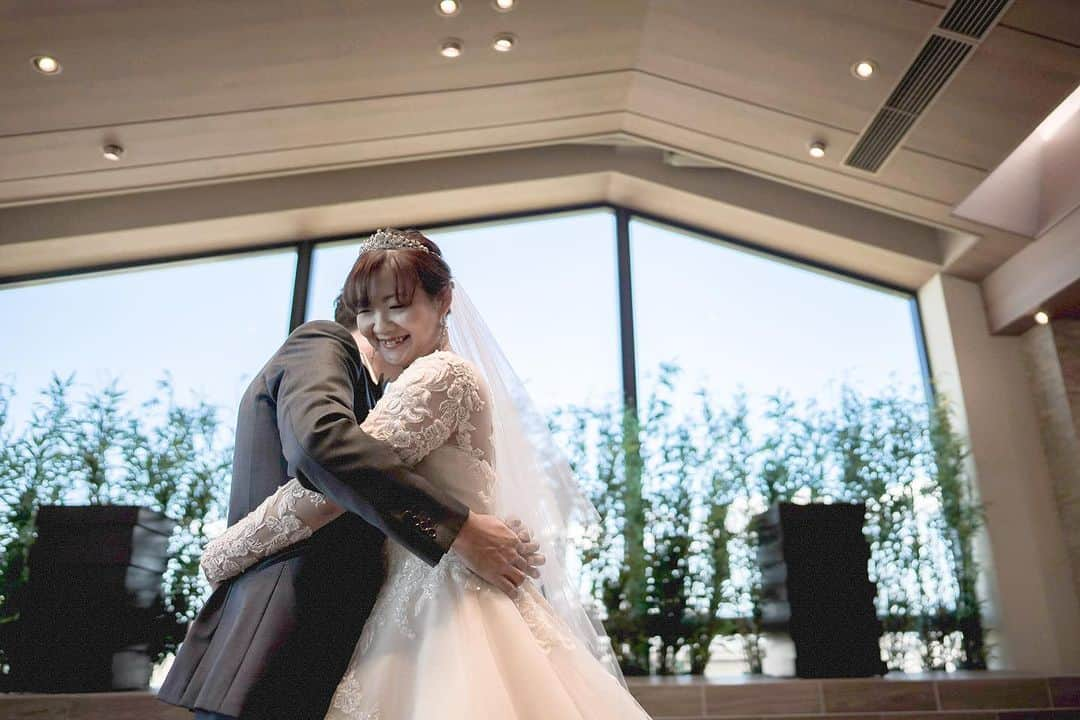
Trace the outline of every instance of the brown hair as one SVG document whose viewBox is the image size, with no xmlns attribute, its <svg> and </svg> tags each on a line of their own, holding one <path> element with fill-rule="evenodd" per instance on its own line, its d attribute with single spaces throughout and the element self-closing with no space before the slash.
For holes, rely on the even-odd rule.
<svg viewBox="0 0 1080 720">
<path fill-rule="evenodd" d="M 349 329 L 350 331 L 356 328 L 356 318 L 355 313 L 351 312 L 344 302 L 343 293 L 339 293 L 335 299 L 334 304 L 334 317 L 335 321 Z"/>
<path fill-rule="evenodd" d="M 431 240 L 415 229 L 402 231 L 393 231 L 422 244 L 428 251 L 412 248 L 370 250 L 361 254 L 355 262 L 346 279 L 335 314 L 337 318 L 351 316 L 350 328 L 355 326 L 355 316 L 359 310 L 370 305 L 369 288 L 371 277 L 385 266 L 391 268 L 396 280 L 396 295 L 400 303 L 410 303 L 418 283 L 433 299 L 449 287 L 452 279 L 450 268 L 443 258 L 440 248 Z"/>
</svg>

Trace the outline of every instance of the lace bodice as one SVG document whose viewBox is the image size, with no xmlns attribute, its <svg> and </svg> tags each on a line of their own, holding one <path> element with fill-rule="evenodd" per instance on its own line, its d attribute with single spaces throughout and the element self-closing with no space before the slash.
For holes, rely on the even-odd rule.
<svg viewBox="0 0 1080 720">
<path fill-rule="evenodd" d="M 492 416 L 487 388 L 478 372 L 468 362 L 450 351 L 436 351 L 413 362 L 389 387 L 360 427 L 368 434 L 391 445 L 405 464 L 414 466 L 434 483 L 443 484 L 452 495 L 475 511 L 490 512 L 494 479 L 492 448 Z M 292 479 L 255 509 L 206 546 L 200 564 L 210 583 L 217 585 L 263 559 L 307 537 L 342 513 L 342 509 L 319 493 L 305 489 L 298 480 Z"/>
<path fill-rule="evenodd" d="M 361 426 L 369 434 L 393 446 L 405 464 L 416 465 L 432 452 L 446 444 L 492 464 L 491 411 L 486 388 L 476 370 L 465 360 L 449 351 L 437 351 L 415 361 L 394 381 Z"/>
</svg>

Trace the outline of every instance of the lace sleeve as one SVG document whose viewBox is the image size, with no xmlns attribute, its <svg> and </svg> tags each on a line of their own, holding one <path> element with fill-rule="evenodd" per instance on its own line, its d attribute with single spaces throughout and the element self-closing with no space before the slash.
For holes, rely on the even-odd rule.
<svg viewBox="0 0 1080 720">
<path fill-rule="evenodd" d="M 291 479 L 250 513 L 231 526 L 205 547 L 200 562 L 200 567 L 210 583 L 215 586 L 239 574 L 257 562 L 287 547 L 311 536 L 314 531 L 341 512 L 339 507 L 328 502 L 322 494 L 308 490 L 295 479 Z"/>
<path fill-rule="evenodd" d="M 446 351 L 438 351 L 415 361 L 390 385 L 385 394 L 361 425 L 362 429 L 370 435 L 391 445 L 407 465 L 416 465 L 428 454 L 448 441 L 455 431 L 464 429 L 472 413 L 480 409 L 482 405 L 477 378 L 471 366 L 464 360 Z"/>
</svg>

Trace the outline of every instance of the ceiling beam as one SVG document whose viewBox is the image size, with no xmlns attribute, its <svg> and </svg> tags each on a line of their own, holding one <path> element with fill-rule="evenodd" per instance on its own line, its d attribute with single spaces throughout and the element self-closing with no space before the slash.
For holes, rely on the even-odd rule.
<svg viewBox="0 0 1080 720">
<path fill-rule="evenodd" d="M 1075 312 L 1075 285 L 1080 279 L 1080 206 L 1030 245 L 990 274 L 981 284 L 991 333 L 1017 334 L 1033 326 L 1033 314 L 1042 309 L 1051 314 Z"/>
<path fill-rule="evenodd" d="M 733 170 L 670 167 L 659 149 L 566 145 L 375 166 L 56 203 L 0 208 L 0 278 L 243 248 L 255 248 L 301 240 L 341 236 L 383 225 L 430 225 L 451 223 L 474 217 L 526 212 L 587 203 L 611 203 L 682 221 L 741 242 L 912 290 L 941 270 L 957 238 L 949 231 Z"/>
</svg>

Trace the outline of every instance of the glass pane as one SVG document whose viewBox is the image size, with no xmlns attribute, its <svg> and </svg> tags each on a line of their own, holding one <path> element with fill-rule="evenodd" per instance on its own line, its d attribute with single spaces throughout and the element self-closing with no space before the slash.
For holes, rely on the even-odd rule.
<svg viewBox="0 0 1080 720">
<path fill-rule="evenodd" d="M 127 393 L 126 402 L 131 409 L 156 396 L 156 383 L 169 373 L 181 402 L 195 395 L 223 409 L 219 417 L 231 428 L 240 398 L 248 382 L 287 335 L 296 258 L 291 250 L 77 277 L 0 289 L 0 330 L 6 350 L 0 363 L 0 380 L 14 384 L 16 392 L 10 408 L 9 423 L 17 430 L 28 420 L 36 393 L 47 386 L 53 373 L 65 376 L 75 372 L 77 390 L 99 389 L 114 378 Z"/>
<path fill-rule="evenodd" d="M 619 351 L 614 215 L 608 211 L 589 211 L 478 225 L 438 229 L 425 233 L 440 246 L 458 281 L 467 290 L 538 406 L 547 411 L 562 405 L 606 401 L 618 396 L 621 387 Z M 314 253 L 308 319 L 332 319 L 332 304 L 357 254 L 358 240 L 318 247 Z"/>
<path fill-rule="evenodd" d="M 651 393 L 661 363 L 676 363 L 683 371 L 683 397 L 704 386 L 716 397 L 729 398 L 741 387 L 752 400 L 785 389 L 797 400 L 821 398 L 838 383 L 846 382 L 870 393 L 892 384 L 922 388 L 922 372 L 910 298 L 649 222 L 631 221 L 631 251 L 639 392 L 643 401 Z"/>
<path fill-rule="evenodd" d="M 690 603 L 700 609 L 715 601 L 722 618 L 754 617 L 756 583 L 761 582 L 757 539 L 748 521 L 774 502 L 865 503 L 866 520 L 863 522 L 871 556 L 866 569 L 877 586 L 877 613 L 895 626 L 910 619 L 905 613 L 937 613 L 951 595 L 949 547 L 940 529 L 940 508 L 927 472 L 931 461 L 925 430 L 926 407 L 919 345 L 911 297 L 647 221 L 632 221 L 630 242 L 640 403 L 647 410 L 641 435 L 644 549 L 691 547 L 686 563 L 704 578 Z M 718 636 L 707 674 L 746 673 L 753 659 L 745 651 L 756 639 Z M 664 579 L 663 553 L 645 556 L 659 587 L 679 587 Z M 765 638 L 765 658 L 784 657 L 792 649 Z M 713 554 L 709 537 L 726 538 L 723 555 Z M 889 649 L 891 665 L 910 671 L 900 654 Z M 673 378 L 660 370 L 667 363 L 682 369 Z M 917 541 L 917 568 L 910 559 Z"/>
<path fill-rule="evenodd" d="M 181 525 L 170 541 L 170 560 L 162 583 L 166 602 L 177 602 L 174 594 L 183 595 L 177 607 L 200 607 L 208 588 L 199 576 L 192 578 L 180 558 L 197 556 L 202 530 L 212 537 L 224 529 L 223 504 L 228 498 L 226 448 L 233 446 L 236 411 L 247 384 L 287 336 L 297 253 L 288 250 L 74 277 L 0 289 L 0 331 L 5 349 L 0 365 L 0 381 L 15 388 L 2 434 L 8 471 L 33 455 L 32 445 L 5 445 L 14 438 L 28 439 L 43 432 L 56 440 L 57 434 L 31 423 L 33 409 L 53 375 L 76 377 L 67 397 L 73 412 L 62 426 L 63 437 L 77 445 L 60 444 L 60 451 L 76 462 L 71 476 L 63 463 L 55 479 L 57 497 L 66 503 L 112 502 L 148 504 L 177 519 L 192 511 L 207 525 Z M 125 394 L 116 405 L 120 419 L 93 422 L 104 415 L 87 407 L 89 398 L 98 399 L 113 380 Z M 0 501 L 5 521 L 0 529 L 5 541 L 21 531 L 19 520 L 8 512 L 10 493 Z M 201 401 L 214 407 L 218 422 L 212 436 L 203 436 L 202 413 L 192 414 Z M 171 656 L 156 668 L 150 684 L 158 688 L 171 662 Z M 79 448 L 92 448 L 92 460 L 79 463 Z M 174 405 L 158 383 L 170 378 Z M 135 425 L 143 438 L 134 442 L 127 432 Z M 162 403 L 156 407 L 142 407 L 151 400 Z"/>
</svg>

